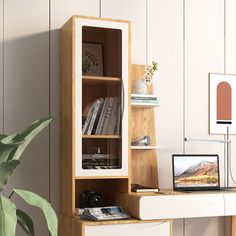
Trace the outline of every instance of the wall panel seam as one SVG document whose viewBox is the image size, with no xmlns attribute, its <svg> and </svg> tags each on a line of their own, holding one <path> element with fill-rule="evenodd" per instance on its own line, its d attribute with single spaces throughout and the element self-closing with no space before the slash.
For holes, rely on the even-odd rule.
<svg viewBox="0 0 236 236">
<path fill-rule="evenodd" d="M 5 109 L 5 0 L 3 0 L 3 7 L 2 12 L 3 16 L 2 21 L 3 19 L 2 32 L 3 36 L 2 49 L 2 71 L 3 69 L 2 76 L 2 108 L 2 133 L 5 133 L 5 113 L 4 115 Z"/>
</svg>

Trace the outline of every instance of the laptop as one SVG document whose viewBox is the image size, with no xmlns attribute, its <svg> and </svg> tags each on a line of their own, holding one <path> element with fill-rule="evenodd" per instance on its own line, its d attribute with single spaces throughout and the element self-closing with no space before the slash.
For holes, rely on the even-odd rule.
<svg viewBox="0 0 236 236">
<path fill-rule="evenodd" d="M 173 187 L 175 191 L 191 191 L 212 190 L 221 190 L 220 185 L 219 159 L 219 156 L 216 154 L 173 154 L 172 157 L 173 179 Z"/>
</svg>

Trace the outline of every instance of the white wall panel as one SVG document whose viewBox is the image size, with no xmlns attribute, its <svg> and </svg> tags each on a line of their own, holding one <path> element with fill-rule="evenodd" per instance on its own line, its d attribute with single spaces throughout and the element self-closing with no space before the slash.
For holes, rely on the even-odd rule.
<svg viewBox="0 0 236 236">
<path fill-rule="evenodd" d="M 220 139 L 224 136 L 208 135 L 209 126 L 208 119 L 208 112 L 209 108 L 208 101 L 208 73 L 213 72 L 223 73 L 224 69 L 224 0 L 200 0 L 198 1 L 190 0 L 186 2 L 186 61 L 185 65 L 186 79 L 186 97 L 185 101 L 186 105 L 186 138 L 197 138 Z M 186 143 L 187 148 L 186 152 L 210 152 L 222 154 L 223 148 L 222 144 L 196 143 Z"/>
<path fill-rule="evenodd" d="M 4 20 L 5 46 L 4 68 L 5 72 L 5 104 L 4 102 L 5 110 L 4 114 L 5 122 L 5 133 L 14 133 L 24 128 L 34 120 L 48 115 L 49 107 L 49 56 L 49 38 L 48 34 L 49 10 L 48 0 L 36 1 L 38 0 L 23 0 L 19 2 L 12 0 L 7 0 L 5 4 Z M 31 190 L 48 199 L 49 191 L 49 140 L 48 129 L 38 137 L 26 151 L 22 160 L 22 164 L 18 168 L 14 176 L 9 183 L 7 194 L 9 194 L 13 187 Z M 31 207 L 26 207 L 27 211 L 34 216 L 36 235 L 47 235 L 46 225 L 41 212 Z M 26 205 L 17 201 L 20 207 L 24 207 Z"/>
<path fill-rule="evenodd" d="M 51 0 L 51 30 L 50 50 L 51 54 L 50 63 L 50 107 L 51 113 L 56 119 L 51 127 L 51 137 L 50 141 L 51 147 L 50 154 L 51 152 L 51 176 L 50 189 L 51 201 L 58 212 L 59 208 L 59 198 L 60 194 L 59 190 L 60 186 L 60 176 L 59 172 L 60 168 L 60 130 L 59 126 L 60 104 L 60 30 L 59 30 L 62 26 L 72 15 L 76 15 L 99 16 L 99 0 L 79 0 L 81 1 L 73 0 Z"/>
<path fill-rule="evenodd" d="M 183 9 L 182 0 L 173 1 L 171 0 L 150 0 L 148 3 L 148 60 L 150 64 L 152 60 L 157 60 L 159 67 L 154 83 L 155 88 L 153 93 L 157 93 L 161 104 L 160 108 L 155 109 L 156 115 L 157 138 L 158 145 L 163 146 L 164 150 L 158 150 L 159 183 L 161 188 L 172 188 L 171 161 L 171 154 L 182 152 L 183 134 L 182 135 L 183 125 L 183 75 L 182 71 L 183 65 L 183 22 Z"/>
<path fill-rule="evenodd" d="M 154 110 L 156 113 L 156 129 L 158 145 L 164 147 L 164 149 L 158 150 L 158 179 L 160 188 L 172 188 L 171 154 L 176 153 L 181 153 L 183 145 L 183 1 L 181 0 L 174 1 L 170 0 L 148 0 L 148 63 L 151 63 L 152 60 L 157 60 L 159 67 L 154 84 L 154 92 L 158 94 L 161 106 Z M 174 236 L 180 235 L 182 236 L 183 230 L 183 225 L 182 220 L 175 220 L 173 226 Z"/>
<path fill-rule="evenodd" d="M 235 13 L 236 9 L 236 1 L 234 0 L 227 0 L 226 3 L 226 73 L 231 74 L 236 74 L 236 44 L 235 46 L 236 38 L 236 29 L 235 27 L 236 17 Z M 236 136 L 232 134 L 231 138 L 232 142 L 232 162 L 231 164 L 232 168 L 232 172 L 234 180 L 236 181 L 236 169 L 235 165 L 236 161 L 235 157 L 236 149 Z M 235 185 L 232 180 L 230 181 L 231 187 L 233 184 Z"/>
<path fill-rule="evenodd" d="M 146 64 L 146 0 L 118 0 L 120 1 L 112 0 L 102 0 L 102 17 L 109 18 L 118 19 L 131 20 L 131 64 Z"/>
<path fill-rule="evenodd" d="M 0 133 L 4 132 L 3 131 L 3 95 L 4 91 L 3 84 L 3 0 L 0 0 L 0 9 L 2 9 L 0 13 Z"/>
<path fill-rule="evenodd" d="M 224 0 L 189 0 L 184 2 L 186 2 L 185 21 L 186 39 L 185 43 L 186 47 L 185 70 L 186 82 L 185 99 L 186 107 L 185 125 L 187 138 L 197 138 L 220 139 L 224 136 L 208 135 L 208 72 L 215 72 L 222 73 L 224 70 Z M 186 235 L 196 236 L 201 235 L 203 236 L 208 235 L 221 236 L 224 222 L 223 223 L 223 218 L 210 218 L 206 221 L 206 219 L 186 220 Z M 223 171 L 223 144 L 203 143 L 186 143 L 186 153 L 220 153 L 220 158 L 221 170 Z"/>
</svg>

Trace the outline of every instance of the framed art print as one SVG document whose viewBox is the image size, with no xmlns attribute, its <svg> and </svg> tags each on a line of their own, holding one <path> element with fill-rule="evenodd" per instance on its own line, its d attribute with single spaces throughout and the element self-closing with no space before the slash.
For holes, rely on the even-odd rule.
<svg viewBox="0 0 236 236">
<path fill-rule="evenodd" d="M 104 76 L 103 69 L 103 47 L 101 43 L 89 43 L 86 42 L 82 43 L 82 69 L 83 75 L 94 76 Z"/>
<path fill-rule="evenodd" d="M 209 118 L 210 124 L 210 134 L 227 134 L 227 127 L 229 130 L 229 134 L 236 134 L 236 75 L 216 74 L 209 74 L 209 82 L 210 86 L 209 90 L 210 92 L 209 96 L 210 98 L 209 102 L 210 108 L 210 120 Z"/>
</svg>

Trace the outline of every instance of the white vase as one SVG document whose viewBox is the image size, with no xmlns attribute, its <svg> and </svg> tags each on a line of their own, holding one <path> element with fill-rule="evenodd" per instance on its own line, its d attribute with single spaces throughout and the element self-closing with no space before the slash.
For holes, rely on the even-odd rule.
<svg viewBox="0 0 236 236">
<path fill-rule="evenodd" d="M 132 88 L 132 93 L 137 94 L 146 94 L 147 92 L 147 85 L 144 79 L 140 80 L 137 80 L 133 81 Z"/>
</svg>

